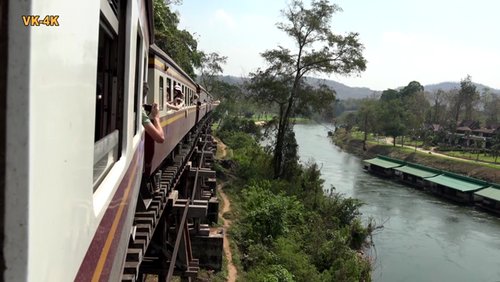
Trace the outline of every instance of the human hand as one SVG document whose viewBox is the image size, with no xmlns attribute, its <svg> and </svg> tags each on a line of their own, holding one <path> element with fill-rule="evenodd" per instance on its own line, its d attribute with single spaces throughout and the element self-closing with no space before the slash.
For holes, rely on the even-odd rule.
<svg viewBox="0 0 500 282">
<path fill-rule="evenodd" d="M 150 116 L 152 118 L 158 118 L 159 116 L 159 110 L 158 105 L 157 103 L 153 103 L 152 106 L 152 108 Z"/>
</svg>

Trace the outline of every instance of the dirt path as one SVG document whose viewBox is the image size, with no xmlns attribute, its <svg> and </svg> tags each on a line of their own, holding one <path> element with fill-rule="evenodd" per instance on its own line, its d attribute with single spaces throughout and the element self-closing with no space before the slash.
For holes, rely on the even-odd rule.
<svg viewBox="0 0 500 282">
<path fill-rule="evenodd" d="M 470 163 L 476 163 L 474 164 L 480 163 L 484 163 L 492 165 L 497 165 L 492 163 L 479 160 L 475 160 L 462 158 L 451 156 L 444 154 L 436 152 L 433 150 L 428 150 L 417 147 L 417 149 L 416 150 L 425 153 L 435 155 L 446 158 L 451 159 L 462 161 Z M 387 144 L 393 145 L 393 138 L 389 137 L 385 137 L 387 138 L 385 139 Z M 404 145 L 403 147 L 415 150 L 414 146 Z M 401 145 L 396 145 L 397 147 L 401 147 Z"/>
<path fill-rule="evenodd" d="M 237 275 L 237 270 L 233 262 L 232 258 L 232 254 L 227 233 L 227 229 L 228 230 L 232 222 L 228 219 L 224 219 L 223 230 L 224 228 L 224 236 L 223 247 L 225 255 L 227 259 L 228 264 L 227 266 L 228 270 L 228 274 L 227 281 L 230 282 L 235 282 Z M 225 193 L 223 192 L 222 185 L 218 185 L 218 189 L 221 196 L 223 200 L 223 209 L 219 213 L 220 216 L 223 217 L 223 214 L 231 211 L 230 203 Z"/>
<path fill-rule="evenodd" d="M 235 282 L 237 275 L 237 270 L 233 262 L 232 258 L 232 254 L 227 233 L 228 230 L 232 222 L 229 219 L 225 219 L 223 215 L 226 213 L 231 211 L 231 207 L 230 202 L 226 194 L 224 193 L 222 184 L 218 184 L 217 189 L 223 201 L 223 206 L 222 210 L 219 210 L 219 216 L 224 219 L 223 230 L 224 237 L 223 242 L 223 247 L 225 255 L 228 263 L 227 267 L 228 269 L 228 273 L 227 282 Z M 226 155 L 227 151 L 227 146 L 217 139 L 217 151 L 216 158 L 220 159 L 224 159 Z"/>
</svg>

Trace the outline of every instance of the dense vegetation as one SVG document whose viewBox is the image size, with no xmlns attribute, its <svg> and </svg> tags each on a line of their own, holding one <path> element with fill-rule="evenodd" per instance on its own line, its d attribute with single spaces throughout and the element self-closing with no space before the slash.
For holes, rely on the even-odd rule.
<svg viewBox="0 0 500 282">
<path fill-rule="evenodd" d="M 427 93 L 419 82 L 413 81 L 400 90 L 388 89 L 382 92 L 381 96 L 368 98 L 359 101 L 354 111 L 345 112 L 339 120 L 339 125 L 347 130 L 358 129 L 366 133 L 364 140 L 371 133 L 373 134 L 392 137 L 394 147 L 399 136 L 403 145 L 406 137 L 424 146 L 437 146 L 441 149 L 467 151 L 473 150 L 477 155 L 487 153 L 494 159 L 500 154 L 500 130 L 496 130 L 500 121 L 500 97 L 486 90 L 482 93 L 478 92 L 469 75 L 468 76 L 462 80 L 460 89 L 451 90 L 446 92 L 440 90 L 434 93 Z M 493 136 L 487 139 L 476 136 L 470 131 L 458 132 L 461 126 L 468 128 L 469 124 L 474 124 L 477 128 L 481 127 L 493 131 Z"/>
<path fill-rule="evenodd" d="M 225 119 L 217 134 L 232 151 L 232 160 L 224 162 L 226 169 L 219 168 L 227 174 L 233 174 L 238 176 L 226 186 L 225 191 L 232 196 L 232 205 L 236 207 L 234 224 L 231 233 L 240 253 L 240 265 L 244 272 L 243 281 L 369 281 L 371 266 L 367 258 L 363 256 L 361 250 L 366 246 L 371 230 L 362 225 L 358 209 L 361 204 L 358 200 L 347 198 L 323 188 L 319 167 L 315 164 L 303 165 L 298 164 L 295 150 L 295 158 L 288 156 L 289 161 L 286 165 L 286 176 L 280 179 L 274 179 L 272 167 L 272 157 L 257 143 L 258 129 L 252 126 L 252 121 L 234 117 Z M 288 155 L 294 155 L 289 150 Z"/>
</svg>

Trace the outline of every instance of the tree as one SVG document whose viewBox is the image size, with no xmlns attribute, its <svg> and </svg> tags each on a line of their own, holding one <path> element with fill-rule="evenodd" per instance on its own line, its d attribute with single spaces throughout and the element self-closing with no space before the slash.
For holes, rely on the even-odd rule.
<svg viewBox="0 0 500 282">
<path fill-rule="evenodd" d="M 410 96 L 416 93 L 423 92 L 424 90 L 424 88 L 419 82 L 415 81 L 411 81 L 407 86 L 402 89 L 401 88 L 400 95 L 404 98 Z"/>
<path fill-rule="evenodd" d="M 377 100 L 368 98 L 364 98 L 362 102 L 361 106 L 358 112 L 358 118 L 359 128 L 364 132 L 363 145 L 363 150 L 366 151 L 366 145 L 367 137 L 368 133 L 372 133 L 375 132 L 377 124 L 376 119 L 377 104 Z"/>
<path fill-rule="evenodd" d="M 460 84 L 459 97 L 465 108 L 465 120 L 471 120 L 472 118 L 472 113 L 474 104 L 479 100 L 479 93 L 476 89 L 476 86 L 472 83 L 470 75 L 467 75 L 467 77 L 461 80 Z M 457 121 L 458 123 L 458 119 L 457 117 Z"/>
<path fill-rule="evenodd" d="M 288 7 L 282 11 L 287 22 L 278 23 L 277 27 L 290 36 L 297 46 L 294 51 L 281 46 L 276 49 L 265 51 L 262 55 L 269 66 L 264 70 L 259 69 L 256 73 L 251 74 L 251 81 L 254 91 L 269 84 L 274 88 L 268 92 L 264 89 L 256 92 L 267 97 L 266 100 L 272 100 L 278 103 L 279 107 L 278 125 L 273 160 L 275 177 L 280 177 L 283 172 L 283 154 L 285 134 L 290 126 L 289 120 L 295 109 L 295 103 L 303 84 L 303 78 L 307 73 L 325 74 L 336 73 L 346 75 L 363 71 L 366 67 L 366 61 L 362 55 L 363 45 L 358 42 L 358 33 L 350 33 L 344 36 L 333 33 L 330 24 L 333 14 L 342 10 L 337 5 L 331 4 L 326 0 L 313 0 L 310 8 L 305 7 L 302 1 L 292 0 Z M 276 94 L 276 99 L 268 97 Z M 255 83 L 259 82 L 265 82 L 261 85 Z"/>
<path fill-rule="evenodd" d="M 247 104 L 243 103 L 244 99 L 244 96 L 241 88 L 236 85 L 229 84 L 223 81 L 215 80 L 212 85 L 211 93 L 213 94 L 215 98 L 220 100 L 221 102 L 214 112 L 213 119 L 219 121 L 218 125 L 220 126 L 223 122 L 225 115 L 232 115 L 237 116 Z"/>
<path fill-rule="evenodd" d="M 188 31 L 178 29 L 179 18 L 177 14 L 171 11 L 168 4 L 181 2 L 179 1 L 172 1 L 164 2 L 164 0 L 154 0 L 153 6 L 154 14 L 155 43 L 171 57 L 186 73 L 192 77 L 195 77 L 194 68 L 201 66 L 202 53 L 197 50 L 197 42 Z"/>
<path fill-rule="evenodd" d="M 492 125 L 497 124 L 500 120 L 500 96 L 494 94 L 488 91 L 485 91 L 481 97 L 482 103 L 484 110 L 485 124 L 488 125 Z"/>
<path fill-rule="evenodd" d="M 404 119 L 404 124 L 408 131 L 414 139 L 418 139 L 424 124 L 425 119 L 427 112 L 430 107 L 430 104 L 425 95 L 423 86 L 417 81 L 412 81 L 404 88 L 400 91 L 400 95 L 403 103 L 403 107 L 405 112 Z M 402 138 L 402 147 L 404 144 L 404 135 Z"/>
<path fill-rule="evenodd" d="M 320 85 L 319 87 L 315 88 L 309 85 L 304 85 L 304 87 L 299 90 L 297 97 L 295 110 L 294 115 L 302 116 L 311 118 L 315 115 L 323 112 L 327 110 L 332 108 L 332 104 L 335 100 L 335 91 L 331 89 L 325 85 Z"/>
<path fill-rule="evenodd" d="M 382 92 L 380 99 L 382 101 L 387 101 L 391 100 L 398 99 L 400 98 L 400 94 L 397 90 L 391 89 L 387 89 Z"/>
<path fill-rule="evenodd" d="M 379 110 L 377 114 L 377 119 L 380 123 L 380 130 L 384 135 L 393 137 L 393 145 L 396 146 L 396 138 L 399 136 L 403 136 L 406 132 L 405 119 L 406 121 L 406 113 L 404 108 L 400 99 L 394 99 L 386 101 L 381 101 Z"/>
<path fill-rule="evenodd" d="M 199 78 L 201 82 L 201 84 L 208 92 L 212 92 L 216 83 L 218 76 L 223 72 L 222 65 L 227 62 L 227 57 L 219 55 L 218 53 L 213 52 L 208 54 L 202 53 L 201 59 L 200 76 Z"/>
<path fill-rule="evenodd" d="M 432 123 L 441 124 L 443 116 L 442 112 L 444 107 L 443 102 L 444 97 L 445 93 L 443 90 L 440 89 L 436 92 L 432 94 L 433 103 L 434 103 L 432 112 L 431 117 L 431 121 Z"/>
</svg>

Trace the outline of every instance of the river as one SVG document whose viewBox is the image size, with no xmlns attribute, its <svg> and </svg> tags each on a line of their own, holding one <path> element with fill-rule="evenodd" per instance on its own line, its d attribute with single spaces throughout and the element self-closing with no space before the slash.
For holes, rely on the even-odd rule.
<svg viewBox="0 0 500 282">
<path fill-rule="evenodd" d="M 313 160 L 322 166 L 321 172 L 327 188 L 333 185 L 337 192 L 362 200 L 365 204 L 361 209 L 364 219 L 371 217 L 379 224 L 383 224 L 383 229 L 376 231 L 373 238 L 375 246 L 370 252 L 374 259 L 373 281 L 398 281 L 424 281 L 428 282 L 461 281 L 467 282 L 476 281 L 500 281 L 500 219 L 470 207 L 462 207 L 425 193 L 389 180 L 384 179 L 365 173 L 362 166 L 362 159 L 341 150 L 332 143 L 327 136 L 328 129 L 321 125 L 296 125 L 294 129 L 299 147 L 299 155 L 302 162 Z"/>
</svg>

